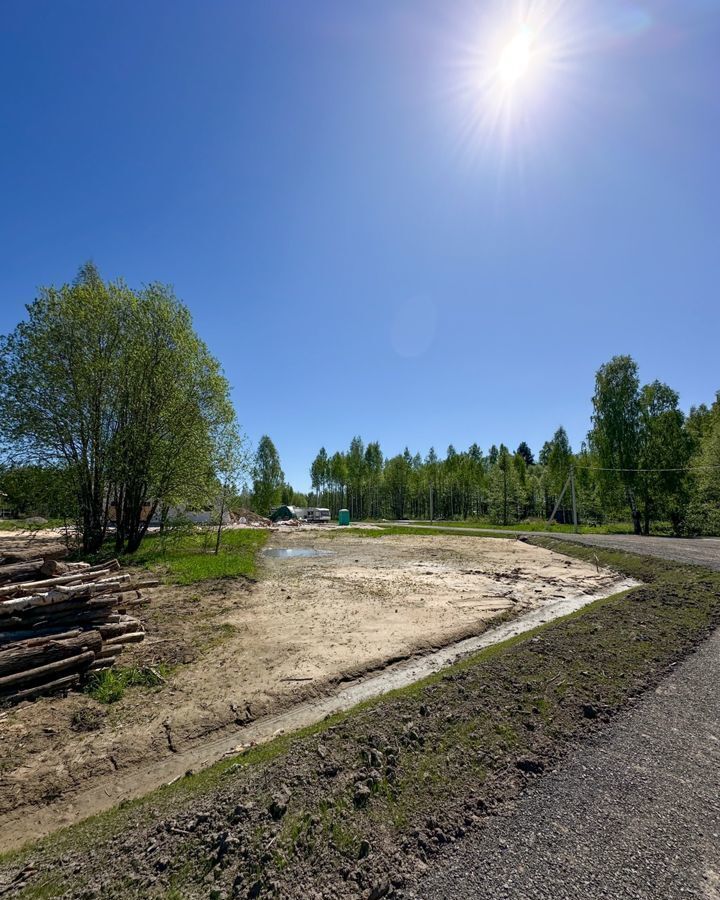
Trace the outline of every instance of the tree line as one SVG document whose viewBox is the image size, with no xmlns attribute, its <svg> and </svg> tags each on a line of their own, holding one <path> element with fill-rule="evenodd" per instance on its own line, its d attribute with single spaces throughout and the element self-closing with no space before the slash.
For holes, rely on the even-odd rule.
<svg viewBox="0 0 720 900">
<path fill-rule="evenodd" d="M 648 533 L 661 522 L 676 534 L 720 533 L 720 393 L 712 405 L 695 407 L 684 415 L 676 391 L 661 382 L 641 385 L 636 363 L 628 356 L 616 356 L 596 372 L 592 419 L 586 441 L 574 451 L 562 426 L 534 454 L 525 441 L 514 450 L 502 443 L 483 449 L 475 442 L 466 451 L 449 446 L 442 457 L 432 448 L 423 456 L 408 450 L 386 458 L 378 442 L 353 438 L 348 449 L 330 454 L 322 447 L 310 466 L 311 493 L 298 493 L 286 482 L 277 450 L 268 434 L 261 438 L 252 459 L 239 429 L 221 366 L 194 331 L 190 313 L 167 286 L 156 283 L 134 290 L 121 280 L 106 283 L 92 264 L 85 264 L 72 284 L 42 289 L 27 309 L 27 318 L 0 340 L 0 477 L 1 505 L 68 518 L 77 523 L 86 552 L 96 552 L 110 536 L 118 550 L 136 551 L 154 516 L 165 520 L 173 509 L 212 508 L 217 511 L 248 506 L 265 516 L 278 503 L 349 508 L 353 518 L 482 519 L 505 526 L 549 516 L 558 504 L 557 519 L 570 521 L 570 492 L 563 493 L 571 469 L 582 523 L 630 521 L 636 533 Z"/>
<path fill-rule="evenodd" d="M 664 523 L 675 534 L 720 533 L 720 393 L 712 405 L 693 407 L 686 416 L 679 407 L 679 395 L 667 385 L 657 381 L 642 386 L 635 361 L 630 356 L 617 356 L 601 367 L 596 375 L 592 422 L 585 442 L 574 452 L 564 428 L 560 426 L 535 456 L 525 441 L 513 451 L 501 442 L 484 451 L 474 442 L 466 451 L 449 446 L 441 458 L 433 447 L 424 456 L 407 448 L 400 454 L 385 458 L 378 441 L 365 444 L 361 437 L 353 438 L 347 451 L 328 452 L 323 446 L 311 464 L 312 502 L 329 505 L 334 512 L 347 506 L 353 518 L 482 519 L 509 526 L 531 518 L 549 518 L 573 470 L 577 505 L 583 522 L 593 524 L 630 520 L 636 534 L 649 534 L 655 524 Z M 557 513 L 558 521 L 570 521 L 571 495 L 566 491 Z"/>
</svg>

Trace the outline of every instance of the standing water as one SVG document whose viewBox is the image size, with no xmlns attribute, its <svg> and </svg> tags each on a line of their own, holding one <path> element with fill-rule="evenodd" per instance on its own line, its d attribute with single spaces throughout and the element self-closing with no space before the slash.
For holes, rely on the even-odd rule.
<svg viewBox="0 0 720 900">
<path fill-rule="evenodd" d="M 333 551 L 322 550 L 318 550 L 310 548 L 270 548 L 262 551 L 262 556 L 277 558 L 302 558 L 333 555 Z"/>
</svg>

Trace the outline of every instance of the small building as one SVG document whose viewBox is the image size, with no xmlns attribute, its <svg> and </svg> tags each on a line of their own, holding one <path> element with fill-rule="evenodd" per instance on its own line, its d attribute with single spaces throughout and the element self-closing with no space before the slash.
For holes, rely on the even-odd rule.
<svg viewBox="0 0 720 900">
<path fill-rule="evenodd" d="M 200 508 L 191 507 L 183 505 L 170 507 L 164 511 L 158 504 L 153 511 L 152 502 L 144 501 L 141 511 L 141 521 L 145 522 L 152 516 L 149 523 L 151 527 L 158 527 L 164 522 L 168 524 L 176 524 L 180 522 L 197 525 L 212 524 L 217 524 L 220 517 L 220 510 L 221 506 L 219 502 Z M 110 504 L 108 518 L 110 523 L 114 525 L 117 521 L 117 511 L 116 504 L 113 500 Z M 229 509 L 223 509 L 222 524 L 227 525 L 233 524 Z"/>
<path fill-rule="evenodd" d="M 301 520 L 307 519 L 309 510 L 305 508 L 285 504 L 278 507 L 271 512 L 269 517 L 273 522 L 282 521 L 286 521 L 294 519 Z"/>
</svg>

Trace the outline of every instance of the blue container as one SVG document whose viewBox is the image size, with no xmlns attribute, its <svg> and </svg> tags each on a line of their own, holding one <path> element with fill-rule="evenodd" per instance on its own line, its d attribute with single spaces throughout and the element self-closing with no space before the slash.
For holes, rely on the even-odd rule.
<svg viewBox="0 0 720 900">
<path fill-rule="evenodd" d="M 349 510 L 345 509 L 340 509 L 338 516 L 338 524 L 342 526 L 350 526 L 350 515 Z"/>
</svg>

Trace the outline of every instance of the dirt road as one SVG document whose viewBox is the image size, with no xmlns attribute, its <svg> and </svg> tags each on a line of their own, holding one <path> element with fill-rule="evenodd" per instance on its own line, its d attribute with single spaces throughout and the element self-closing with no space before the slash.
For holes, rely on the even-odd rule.
<svg viewBox="0 0 720 900">
<path fill-rule="evenodd" d="M 452 526 L 453 531 L 469 534 L 478 534 L 484 532 L 504 535 L 513 534 L 531 536 L 555 537 L 559 540 L 568 541 L 609 549 L 616 549 L 688 564 L 703 565 L 716 570 L 720 570 L 720 538 L 678 538 L 629 535 L 550 533 L 488 528 L 469 528 Z M 404 527 L 421 528 L 435 531 L 444 529 L 442 525 L 430 525 L 426 523 L 414 523 L 398 522 L 392 524 Z"/>
<path fill-rule="evenodd" d="M 429 900 L 591 900 L 676 900 L 680 897 L 715 900 L 720 897 L 720 706 L 717 679 L 720 668 L 720 632 L 716 634 L 631 711 L 615 719 L 612 726 L 583 747 L 558 771 L 539 780 L 509 815 L 491 819 L 483 830 L 476 833 L 433 864 L 431 874 L 415 886 L 416 896 Z"/>
</svg>

